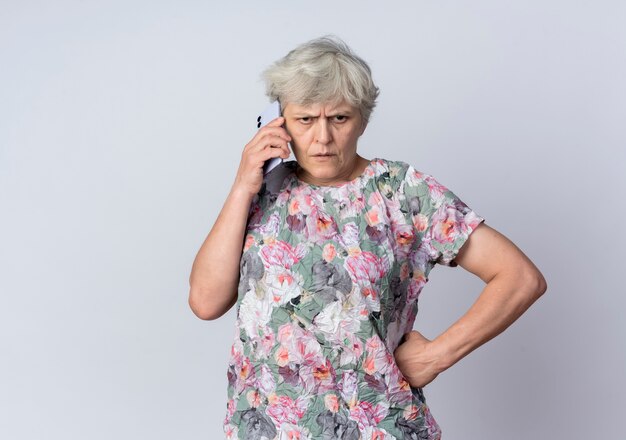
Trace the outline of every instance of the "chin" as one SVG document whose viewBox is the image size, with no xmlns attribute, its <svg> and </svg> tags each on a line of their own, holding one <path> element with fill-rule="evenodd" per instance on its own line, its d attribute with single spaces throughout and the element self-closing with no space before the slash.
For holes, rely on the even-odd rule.
<svg viewBox="0 0 626 440">
<path fill-rule="evenodd" d="M 321 165 L 315 166 L 310 170 L 310 174 L 316 177 L 323 178 L 333 178 L 337 174 L 337 170 L 334 164 L 328 164 L 326 165 Z"/>
</svg>

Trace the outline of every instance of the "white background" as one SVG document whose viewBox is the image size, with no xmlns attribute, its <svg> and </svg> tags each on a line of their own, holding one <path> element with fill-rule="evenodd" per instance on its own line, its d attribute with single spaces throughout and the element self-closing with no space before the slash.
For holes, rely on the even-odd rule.
<svg viewBox="0 0 626 440">
<path fill-rule="evenodd" d="M 194 256 L 211 227 L 233 182 L 243 146 L 253 135 L 255 118 L 267 103 L 259 75 L 264 68 L 301 42 L 329 33 L 337 34 L 370 64 L 382 95 L 359 147 L 361 156 L 405 161 L 434 176 L 515 243 L 533 260 L 548 280 L 548 292 L 502 335 L 475 351 L 425 388 L 426 399 L 447 440 L 484 439 L 623 439 L 623 415 L 626 408 L 625 294 L 623 260 L 625 219 L 626 109 L 626 6 L 620 1 L 487 1 L 343 2 L 73 1 L 2 1 L 0 5 L 0 433 L 2 439 L 221 439 L 226 397 L 226 369 L 234 322 L 233 310 L 216 321 L 200 321 L 187 306 L 188 278 Z M 483 282 L 461 268 L 437 267 L 422 293 L 416 328 L 432 339 L 464 313 L 481 291 Z"/>
</svg>

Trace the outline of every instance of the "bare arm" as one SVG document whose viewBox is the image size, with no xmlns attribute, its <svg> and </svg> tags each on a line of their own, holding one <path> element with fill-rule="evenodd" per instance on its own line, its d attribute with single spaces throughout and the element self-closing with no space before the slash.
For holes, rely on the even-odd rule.
<svg viewBox="0 0 626 440">
<path fill-rule="evenodd" d="M 215 319 L 227 312 L 236 301 L 239 276 L 239 267 L 242 250 L 248 212 L 253 195 L 233 187 L 230 192 L 216 221 L 197 254 L 193 263 L 189 281 L 190 285 L 189 304 L 194 313 L 200 318 L 206 320 Z"/>
<path fill-rule="evenodd" d="M 190 288 L 188 303 L 195 315 L 204 320 L 216 319 L 228 311 L 236 302 L 239 277 L 239 270 L 249 211 L 251 202 L 260 189 L 263 180 L 262 167 L 266 160 L 275 157 L 288 158 L 290 153 L 287 143 L 291 139 L 285 129 L 280 126 L 285 120 L 281 117 L 274 120 L 259 130 L 255 136 L 245 147 L 235 181 L 220 213 L 216 221 L 197 254 L 193 263 L 189 280 Z"/>
<path fill-rule="evenodd" d="M 395 353 L 399 368 L 414 387 L 421 387 L 431 382 L 441 372 L 452 366 L 465 356 L 505 330 L 531 306 L 547 289 L 547 284 L 542 274 L 521 250 L 505 236 L 483 223 L 468 238 L 455 259 L 459 266 L 478 276 L 487 283 L 476 301 L 465 314 L 444 332 L 431 342 L 418 332 L 414 331 L 407 334 L 406 342 L 400 345 Z"/>
</svg>

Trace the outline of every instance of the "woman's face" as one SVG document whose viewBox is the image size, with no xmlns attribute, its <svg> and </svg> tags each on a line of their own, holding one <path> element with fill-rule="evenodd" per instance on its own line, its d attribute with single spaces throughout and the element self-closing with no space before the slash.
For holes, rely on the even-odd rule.
<svg viewBox="0 0 626 440">
<path fill-rule="evenodd" d="M 321 185 L 331 185 L 352 179 L 360 157 L 356 153 L 358 139 L 364 131 L 366 126 L 363 122 L 359 109 L 349 104 L 344 102 L 337 104 L 316 104 L 304 106 L 287 102 L 283 109 L 283 115 L 285 119 L 285 127 L 292 139 L 291 146 L 299 166 L 303 168 L 303 176 L 298 176 L 309 183 Z"/>
</svg>

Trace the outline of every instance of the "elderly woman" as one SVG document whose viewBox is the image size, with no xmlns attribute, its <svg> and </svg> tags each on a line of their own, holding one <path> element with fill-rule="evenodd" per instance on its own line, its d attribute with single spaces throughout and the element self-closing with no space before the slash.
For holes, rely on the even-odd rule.
<svg viewBox="0 0 626 440">
<path fill-rule="evenodd" d="M 281 102 L 283 115 L 259 130 L 243 150 L 237 175 L 223 208 L 194 262 L 190 278 L 189 306 L 200 319 L 215 320 L 237 303 L 236 329 L 228 370 L 228 399 L 224 428 L 228 439 L 440 439 L 441 431 L 426 403 L 423 388 L 466 355 L 507 328 L 546 290 L 546 281 L 532 262 L 507 238 L 486 224 L 482 218 L 435 178 L 402 161 L 377 158 L 368 160 L 358 154 L 357 144 L 368 123 L 378 92 L 367 64 L 338 39 L 325 37 L 300 45 L 264 72 L 269 98 Z M 418 309 L 418 297 L 435 263 L 466 269 L 486 283 L 475 304 L 460 319 L 432 341 L 412 329 Z M 289 158 L 291 146 L 296 161 L 285 161 L 264 177 L 263 164 L 271 158 Z"/>
</svg>

